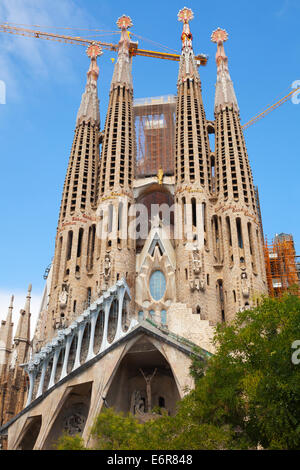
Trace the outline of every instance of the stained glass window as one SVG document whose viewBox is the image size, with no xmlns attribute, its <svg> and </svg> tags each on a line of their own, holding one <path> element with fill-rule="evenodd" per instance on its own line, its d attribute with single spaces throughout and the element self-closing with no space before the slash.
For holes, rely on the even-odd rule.
<svg viewBox="0 0 300 470">
<path fill-rule="evenodd" d="M 153 272 L 150 278 L 150 284 L 149 282 L 150 291 L 152 298 L 157 301 L 161 300 L 165 292 L 166 288 L 166 280 L 164 274 L 159 270 Z"/>
<path fill-rule="evenodd" d="M 166 310 L 161 310 L 161 323 L 162 325 L 166 325 L 167 321 L 167 314 Z"/>
<path fill-rule="evenodd" d="M 139 311 L 138 313 L 138 317 L 139 321 L 140 322 L 144 320 L 144 312 L 143 311 Z"/>
</svg>

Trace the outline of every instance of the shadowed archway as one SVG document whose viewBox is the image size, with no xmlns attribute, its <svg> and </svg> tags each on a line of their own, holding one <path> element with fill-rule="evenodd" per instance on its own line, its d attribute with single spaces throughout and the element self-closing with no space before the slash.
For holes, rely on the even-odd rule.
<svg viewBox="0 0 300 470">
<path fill-rule="evenodd" d="M 143 334 L 127 353 L 122 360 L 115 374 L 106 396 L 106 400 L 107 406 L 112 407 L 117 411 L 128 412 L 139 415 L 142 418 L 153 410 L 153 408 L 160 407 L 165 408 L 170 415 L 175 414 L 176 408 L 176 403 L 180 400 L 180 396 L 175 379 L 170 366 L 168 362 L 147 336 Z"/>
<path fill-rule="evenodd" d="M 23 434 L 23 438 L 22 436 L 20 442 L 17 446 L 17 450 L 33 450 L 35 444 L 39 434 L 41 428 L 42 420 L 42 416 L 38 415 L 40 416 L 30 417 L 25 425 L 25 431 Z"/>
<path fill-rule="evenodd" d="M 57 415 L 43 446 L 43 450 L 53 450 L 58 440 L 64 432 L 70 435 L 82 434 L 84 430 L 90 407 L 92 386 L 92 382 L 88 382 L 72 387 L 72 389 L 64 401 Z"/>
</svg>

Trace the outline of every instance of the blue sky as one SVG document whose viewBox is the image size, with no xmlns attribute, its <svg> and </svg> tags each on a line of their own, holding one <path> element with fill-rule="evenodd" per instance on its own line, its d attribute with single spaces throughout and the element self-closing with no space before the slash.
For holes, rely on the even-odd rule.
<svg viewBox="0 0 300 470">
<path fill-rule="evenodd" d="M 28 283 L 32 284 L 35 311 L 44 285 L 43 274 L 53 255 L 55 236 L 62 189 L 73 137 L 76 115 L 84 89 L 89 62 L 83 47 L 23 38 L 0 33 L 0 79 L 6 83 L 6 105 L 0 104 L 0 194 L 1 216 L 0 247 L 0 319 L 5 316 L 10 293 L 17 293 L 17 308 L 24 302 Z M 212 2 L 165 0 L 139 1 L 59 0 L 0 0 L 0 23 L 7 22 L 42 25 L 40 29 L 62 27 L 116 31 L 116 19 L 124 13 L 130 15 L 134 24 L 131 32 L 180 52 L 181 25 L 177 20 L 177 13 L 184 5 L 193 9 L 195 17 L 191 24 L 195 52 L 209 54 L 209 65 L 200 69 L 205 107 L 208 119 L 213 119 L 214 87 L 216 79 L 215 53 L 217 48 L 210 40 L 211 32 L 218 27 L 226 28 L 230 40 L 225 44 L 231 74 L 239 103 L 243 123 L 289 92 L 293 82 L 300 79 L 300 43 L 299 30 L 300 2 L 296 0 L 272 0 L 257 1 L 216 0 Z M 244 132 L 255 183 L 259 188 L 265 236 L 272 238 L 276 232 L 293 233 L 297 251 L 300 255 L 299 190 L 299 132 L 300 106 L 290 101 Z M 178 63 L 147 58 L 136 57 L 133 64 L 134 92 L 136 98 L 169 94 L 176 94 Z M 104 125 L 114 53 L 106 52 L 100 59 L 99 93 L 102 125 Z M 89 31 L 61 30 L 56 28 L 56 32 L 93 37 L 109 42 L 118 42 L 118 35 L 99 36 Z M 159 49 L 152 43 L 139 39 L 140 48 Z"/>
</svg>

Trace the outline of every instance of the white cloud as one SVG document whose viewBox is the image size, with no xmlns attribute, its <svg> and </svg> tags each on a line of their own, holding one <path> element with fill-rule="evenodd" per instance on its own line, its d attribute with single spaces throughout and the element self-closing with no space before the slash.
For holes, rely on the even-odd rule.
<svg viewBox="0 0 300 470">
<path fill-rule="evenodd" d="M 284 0 L 283 2 L 280 10 L 276 12 L 276 14 L 278 17 L 282 17 L 291 9 L 299 9 L 299 0 Z"/>
<path fill-rule="evenodd" d="M 11 295 L 14 294 L 13 324 L 14 322 L 14 334 L 15 334 L 19 318 L 20 309 L 24 309 L 25 301 L 26 301 L 27 291 L 21 291 L 9 292 L 4 290 L 0 290 L 0 321 L 5 320 L 7 315 L 8 309 L 10 303 Z M 42 297 L 42 293 L 37 293 L 33 291 L 31 294 L 31 339 L 34 333 L 37 319 L 41 303 Z"/>
<path fill-rule="evenodd" d="M 70 77 L 74 76 L 74 67 L 67 48 L 76 48 L 79 54 L 84 54 L 85 49 L 78 46 L 71 46 L 41 39 L 27 38 L 0 32 L 0 79 L 6 83 L 10 98 L 14 100 L 20 100 L 20 94 L 18 90 L 18 84 L 20 80 L 28 82 L 31 87 L 34 79 L 39 79 L 44 76 L 50 76 L 52 81 L 63 81 L 66 76 Z M 94 19 L 90 17 L 86 9 L 81 8 L 72 0 L 26 0 L 1 0 L 0 7 L 0 23 L 14 23 L 30 29 L 30 25 L 40 25 L 40 30 L 74 36 L 80 35 L 81 31 L 76 31 L 60 29 L 55 30 L 55 26 L 59 27 L 94 28 Z M 103 24 L 97 24 L 97 28 L 103 26 Z"/>
</svg>

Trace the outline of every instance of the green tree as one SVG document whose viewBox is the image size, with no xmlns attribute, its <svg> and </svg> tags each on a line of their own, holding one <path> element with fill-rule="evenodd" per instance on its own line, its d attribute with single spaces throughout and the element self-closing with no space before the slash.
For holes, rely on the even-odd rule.
<svg viewBox="0 0 300 470">
<path fill-rule="evenodd" d="M 292 362 L 293 343 L 300 340 L 300 299 L 288 293 L 283 299 L 264 298 L 257 307 L 237 314 L 235 319 L 230 325 L 221 324 L 217 326 L 214 340 L 216 347 L 216 354 L 204 362 L 195 351 L 190 371 L 195 381 L 195 388 L 179 403 L 176 415 L 172 417 L 164 415 L 143 424 L 139 423 L 134 416 L 117 413 L 110 409 L 105 410 L 97 418 L 92 430 L 97 449 L 129 450 L 140 449 L 170 450 L 217 449 L 255 449 L 259 445 L 266 449 L 300 449 L 300 365 Z"/>
<path fill-rule="evenodd" d="M 58 441 L 56 447 L 57 450 L 85 450 L 85 447 L 84 442 L 80 435 L 71 436 L 67 434 L 63 434 Z"/>
<path fill-rule="evenodd" d="M 192 372 L 196 380 L 196 386 L 187 399 L 182 402 L 181 408 L 188 412 L 192 408 L 193 420 L 221 426 L 229 425 L 252 446 L 261 445 L 265 448 L 276 449 L 300 449 L 300 365 L 292 363 L 292 344 L 300 338 L 300 298 L 289 294 L 280 300 L 267 298 L 256 308 L 238 313 L 234 322 L 229 325 L 221 325 L 217 327 L 214 341 L 217 346 L 217 352 L 211 359 L 203 377 L 203 365 L 199 365 L 198 361 L 194 361 Z"/>
</svg>

